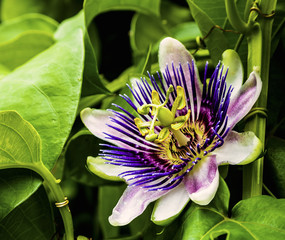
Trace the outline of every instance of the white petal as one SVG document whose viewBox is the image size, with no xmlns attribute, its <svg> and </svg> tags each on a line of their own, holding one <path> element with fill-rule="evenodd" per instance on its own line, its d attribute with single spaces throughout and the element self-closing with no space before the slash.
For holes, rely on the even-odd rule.
<svg viewBox="0 0 285 240">
<path fill-rule="evenodd" d="M 233 99 L 236 94 L 237 94 L 242 85 L 243 81 L 243 68 L 242 63 L 238 54 L 238 53 L 231 49 L 228 49 L 222 53 L 222 62 L 224 66 L 223 73 L 224 75 L 228 68 L 228 73 L 226 78 L 227 86 L 232 85 L 233 89 L 233 91 L 231 95 Z"/>
<path fill-rule="evenodd" d="M 183 183 L 179 184 L 179 185 L 156 201 L 155 204 L 152 215 L 151 219 L 155 224 L 160 225 L 166 225 L 170 223 L 171 221 L 175 219 L 184 208 L 190 200 L 188 192 L 187 192 Z"/>
<path fill-rule="evenodd" d="M 215 154 L 206 158 L 201 160 L 200 162 L 196 164 L 192 171 L 189 172 L 184 181 L 187 190 L 192 201 L 200 205 L 207 205 L 213 199 L 218 188 L 219 182 L 219 174 L 217 166 Z"/>
<path fill-rule="evenodd" d="M 88 108 L 86 108 L 82 110 L 80 114 L 82 121 L 92 134 L 93 134 L 97 137 L 103 140 L 106 140 L 106 135 L 103 133 L 105 132 L 109 133 L 111 129 L 105 124 L 111 124 L 110 117 L 114 116 L 115 115 L 111 112 L 104 110 L 100 110 Z"/>
<path fill-rule="evenodd" d="M 110 224 L 114 226 L 121 226 L 125 225 L 129 223 L 138 216 L 143 213 L 143 212 L 149 204 L 169 192 L 170 191 L 149 191 L 143 188 L 134 186 L 128 186 L 117 204 L 113 210 L 112 214 L 109 218 Z"/>
<path fill-rule="evenodd" d="M 216 156 L 218 165 L 223 164 L 230 164 L 234 165 L 239 164 L 246 164 L 251 162 L 258 158 L 262 152 L 263 146 L 262 142 L 257 138 L 253 132 L 247 131 L 249 132 L 238 133 L 232 130 L 225 139 L 223 146 L 215 150 L 214 152 Z"/>
</svg>

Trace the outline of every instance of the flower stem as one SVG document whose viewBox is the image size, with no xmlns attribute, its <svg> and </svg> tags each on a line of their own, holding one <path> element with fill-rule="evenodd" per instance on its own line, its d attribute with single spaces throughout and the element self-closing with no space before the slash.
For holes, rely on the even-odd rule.
<svg viewBox="0 0 285 240">
<path fill-rule="evenodd" d="M 37 164 L 29 168 L 36 172 L 43 178 L 45 182 L 52 194 L 53 200 L 57 203 L 65 202 L 66 201 L 65 196 L 59 184 L 59 181 L 55 179 L 55 178 L 51 172 L 41 163 Z M 58 207 L 62 218 L 65 230 L 65 239 L 68 240 L 74 240 L 74 234 L 72 217 L 68 205 L 66 205 L 62 207 Z"/>
<path fill-rule="evenodd" d="M 248 42 L 248 75 L 255 69 L 260 68 L 260 76 L 263 84 L 260 96 L 254 107 L 262 109 L 266 109 L 267 105 L 268 84 L 269 72 L 270 55 L 271 39 L 273 18 L 257 17 L 258 12 L 252 11 L 249 17 L 249 22 L 255 21 L 252 25 L 252 30 L 248 32 L 247 38 Z M 263 175 L 263 157 L 250 164 L 245 166 L 244 165 L 243 178 L 243 199 L 249 198 L 253 196 L 261 195 L 263 183 L 262 181 Z M 252 131 L 257 135 L 263 143 L 265 142 L 266 118 L 262 115 L 255 115 L 248 120 L 245 129 Z M 275 10 L 276 4 L 276 0 L 262 0 L 259 7 L 262 13 L 268 14 Z"/>
</svg>

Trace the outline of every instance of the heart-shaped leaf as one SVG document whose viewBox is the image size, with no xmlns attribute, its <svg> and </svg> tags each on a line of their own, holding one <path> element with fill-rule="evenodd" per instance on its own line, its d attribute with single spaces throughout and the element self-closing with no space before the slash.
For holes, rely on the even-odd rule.
<svg viewBox="0 0 285 240">
<path fill-rule="evenodd" d="M 229 240 L 240 239 L 285 239 L 285 218 L 284 214 L 285 208 L 285 199 L 275 199 L 268 196 L 258 196 L 249 199 L 240 201 L 232 210 L 231 218 L 225 214 L 207 206 L 200 206 L 193 204 L 185 216 L 187 216 L 183 226 L 182 239 L 185 240 L 189 239 L 193 240 L 197 239 L 215 239 L 223 235 Z"/>
</svg>

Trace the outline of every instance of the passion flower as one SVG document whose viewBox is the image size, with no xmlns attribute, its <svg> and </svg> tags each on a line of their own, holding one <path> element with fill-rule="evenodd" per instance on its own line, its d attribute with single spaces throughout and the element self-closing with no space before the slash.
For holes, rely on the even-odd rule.
<svg viewBox="0 0 285 240">
<path fill-rule="evenodd" d="M 231 129 L 248 113 L 259 96 L 261 89 L 261 80 L 256 72 L 251 73 L 248 80 L 242 85 L 242 73 L 238 72 L 233 74 L 227 79 L 228 71 L 219 63 L 208 82 L 206 65 L 203 82 L 199 80 L 199 75 L 193 58 L 180 42 L 171 38 L 166 38 L 160 43 L 159 56 L 159 62 L 162 76 L 157 72 L 158 83 L 151 74 L 148 81 L 144 78 L 136 81 L 130 89 L 131 97 L 126 95 L 122 96 L 135 111 L 135 115 L 117 105 L 118 111 L 108 110 L 84 109 L 81 113 L 82 120 L 88 129 L 97 137 L 110 143 L 103 144 L 100 156 L 96 158 L 89 158 L 88 163 L 89 168 L 99 176 L 115 180 L 122 179 L 129 185 L 115 207 L 112 214 L 109 218 L 110 223 L 115 226 L 127 224 L 143 212 L 150 202 L 157 200 L 152 215 L 152 220 L 158 224 L 164 224 L 178 215 L 190 199 L 199 205 L 207 205 L 214 197 L 219 184 L 219 176 L 218 165 L 225 164 L 246 164 L 256 159 L 260 154 L 262 147 L 260 140 L 251 132 L 237 133 Z M 239 69 L 236 65 L 233 69 Z"/>
</svg>

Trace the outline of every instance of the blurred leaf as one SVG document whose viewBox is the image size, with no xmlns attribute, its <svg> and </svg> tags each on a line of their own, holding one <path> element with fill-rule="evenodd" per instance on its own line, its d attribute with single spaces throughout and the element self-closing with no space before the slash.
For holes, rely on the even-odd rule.
<svg viewBox="0 0 285 240">
<path fill-rule="evenodd" d="M 188 4 L 189 4 L 192 15 L 198 25 L 199 28 L 203 37 L 207 36 L 208 37 L 204 40 L 206 44 L 206 45 L 210 52 L 211 58 L 212 59 L 214 64 L 217 64 L 218 62 L 221 58 L 222 53 L 228 48 L 228 43 L 222 31 L 216 28 L 212 29 L 212 27 L 216 25 L 214 21 L 200 8 L 191 0 L 187 0 Z"/>
<path fill-rule="evenodd" d="M 97 156 L 99 152 L 99 147 L 100 140 L 93 135 L 87 130 L 81 130 L 74 135 L 69 141 L 66 147 L 65 158 L 66 160 L 65 165 L 66 177 L 89 186 L 97 186 L 102 184 L 106 182 L 106 181 L 99 177 L 89 172 L 86 166 L 86 161 L 88 156 Z"/>
<path fill-rule="evenodd" d="M 84 236 L 79 236 L 78 235 L 77 240 L 90 240 L 90 239 Z"/>
<path fill-rule="evenodd" d="M 153 57 L 151 53 L 152 51 L 152 45 L 150 45 L 144 58 L 141 58 L 141 59 L 137 66 L 136 65 L 137 72 L 138 72 L 142 75 L 147 75 L 149 71 L 150 73 L 151 71 L 151 66 L 153 62 Z"/>
<path fill-rule="evenodd" d="M 265 168 L 266 170 L 264 174 L 265 176 L 265 182 L 267 186 L 271 189 L 276 196 L 284 198 L 285 196 L 285 174 L 284 176 L 285 168 L 285 140 L 277 137 L 270 137 L 267 141 L 267 152 L 266 157 L 267 161 L 265 161 Z"/>
<path fill-rule="evenodd" d="M 272 33 L 271 52 L 271 56 L 273 55 L 276 50 L 279 43 L 280 39 L 282 39 L 282 35 L 283 33 L 283 38 L 284 40 L 285 24 L 285 2 L 283 1 L 277 1 L 276 9 L 275 13 L 274 18 L 272 29 Z"/>
<path fill-rule="evenodd" d="M 130 41 L 132 49 L 133 50 L 135 55 L 139 55 L 139 56 L 145 53 L 145 51 L 149 48 L 150 44 L 154 44 L 155 43 L 163 37 L 168 35 L 166 29 L 162 24 L 161 20 L 157 17 L 153 16 L 149 16 L 144 14 L 136 13 L 132 19 L 130 33 Z"/>
<path fill-rule="evenodd" d="M 115 185 L 117 186 L 103 186 L 99 187 L 98 200 L 98 213 L 99 223 L 103 233 L 104 239 L 108 239 L 118 237 L 120 232 L 120 228 L 112 226 L 108 221 L 108 218 L 111 214 L 113 209 L 117 203 L 123 192 L 126 187 L 125 185 L 120 185 L 122 186 Z"/>
<path fill-rule="evenodd" d="M 12 39 L 18 36 L 18 35 L 30 30 L 34 30 L 43 31 L 43 32 L 53 34 L 56 30 L 58 26 L 58 23 L 54 20 L 44 15 L 38 14 L 27 14 L 22 16 L 21 16 L 8 21 L 3 22 L 0 26 L 0 42 L 4 42 Z"/>
<path fill-rule="evenodd" d="M 162 23 L 168 27 L 169 28 L 175 27 L 177 25 L 181 23 L 187 22 L 193 20 L 193 19 L 189 11 L 189 8 L 173 3 L 175 2 L 167 1 L 162 1 L 161 4 L 161 17 Z"/>
<path fill-rule="evenodd" d="M 26 1 L 18 0 L 2 0 L 1 5 L 1 14 L 2 22 L 28 13 L 40 13 L 51 17 L 56 20 L 60 21 L 73 15 L 82 7 L 82 1 L 74 0 L 63 1 L 53 0 L 45 1 L 47 0 L 24 0 Z"/>
<path fill-rule="evenodd" d="M 213 200 L 208 205 L 209 208 L 212 208 L 216 210 L 225 215 L 228 213 L 229 204 L 230 194 L 228 187 L 223 178 L 220 177 L 219 183 L 219 187 L 217 192 Z"/>
<path fill-rule="evenodd" d="M 27 31 L 16 38 L 7 42 L 0 43 L 0 64 L 4 65 L 11 70 L 12 70 L 21 65 L 36 55 L 48 48 L 54 43 L 53 36 L 44 32 L 40 31 Z"/>
<path fill-rule="evenodd" d="M 285 49 L 285 29 L 284 27 L 283 34 L 284 43 L 280 42 L 278 45 L 278 47 L 270 61 L 269 81 L 268 94 L 268 101 L 267 105 L 268 111 L 268 116 L 267 124 L 270 131 L 274 131 L 274 135 L 284 138 L 284 132 L 280 131 L 280 127 L 276 133 L 276 128 L 280 122 L 281 119 L 285 117 L 284 110 L 285 102 L 285 98 L 281 97 L 284 93 L 283 89 L 285 88 L 285 81 L 283 81 L 285 75 L 285 71 L 284 67 L 283 60 Z"/>
<path fill-rule="evenodd" d="M 94 17 L 95 17 L 99 14 L 104 12 L 118 10 L 131 10 L 143 13 L 152 15 L 159 16 L 160 6 L 160 0 L 143 0 L 145 1 L 137 0 L 119 0 L 121 1 L 107 0 L 102 1 L 100 0 L 85 0 L 84 5 L 85 16 L 86 26 L 88 26 Z"/>
<path fill-rule="evenodd" d="M 1 13 L 2 21 L 4 21 L 8 19 L 14 18 L 27 13 L 42 13 L 44 9 L 48 8 L 48 2 L 43 1 L 39 0 L 27 0 L 23 1 L 19 0 L 2 0 L 1 5 Z"/>
<path fill-rule="evenodd" d="M 7 216 L 0 222 L 0 239 L 7 240 L 23 239 L 44 240 L 51 240 L 55 232 L 50 205 L 47 196 L 42 186 L 37 192 L 33 194 L 30 198 L 16 208 Z"/>
<path fill-rule="evenodd" d="M 35 186 L 39 186 L 42 182 L 42 179 L 38 175 L 33 172 L 29 170 L 23 169 L 4 169 L 0 171 L 0 221 L 12 210 L 16 207 L 23 202 L 33 194 L 35 190 Z"/>
<path fill-rule="evenodd" d="M 185 22 L 177 25 L 171 29 L 170 29 L 172 37 L 175 38 L 180 41 L 187 44 L 187 42 L 194 41 L 196 41 L 196 37 L 200 36 L 201 34 L 199 29 L 196 23 L 194 22 Z"/>
<path fill-rule="evenodd" d="M 109 100 L 104 103 L 103 101 L 103 105 L 100 107 L 103 109 L 113 109 L 117 111 L 122 111 L 115 106 L 111 104 L 114 103 L 117 105 L 118 105 L 127 111 L 135 116 L 138 114 L 129 104 L 122 96 L 125 94 L 133 101 L 135 101 L 133 96 L 128 86 L 126 85 L 120 90 L 120 94 L 114 96 Z M 140 77 L 144 77 L 144 76 L 132 73 L 125 72 L 119 77 L 121 77 L 125 78 L 126 82 L 131 88 L 133 84 L 136 86 L 136 83 L 134 83 L 140 79 Z"/>
<path fill-rule="evenodd" d="M 274 199 L 268 196 L 260 196 L 240 201 L 233 209 L 231 218 L 207 206 L 200 206 L 193 204 L 187 213 L 185 221 L 183 226 L 182 239 L 192 239 L 190 240 L 199 239 L 215 239 L 221 236 L 227 237 L 228 240 L 235 239 L 283 239 L 285 236 L 285 217 L 283 213 L 285 210 L 285 199 Z"/>
</svg>

